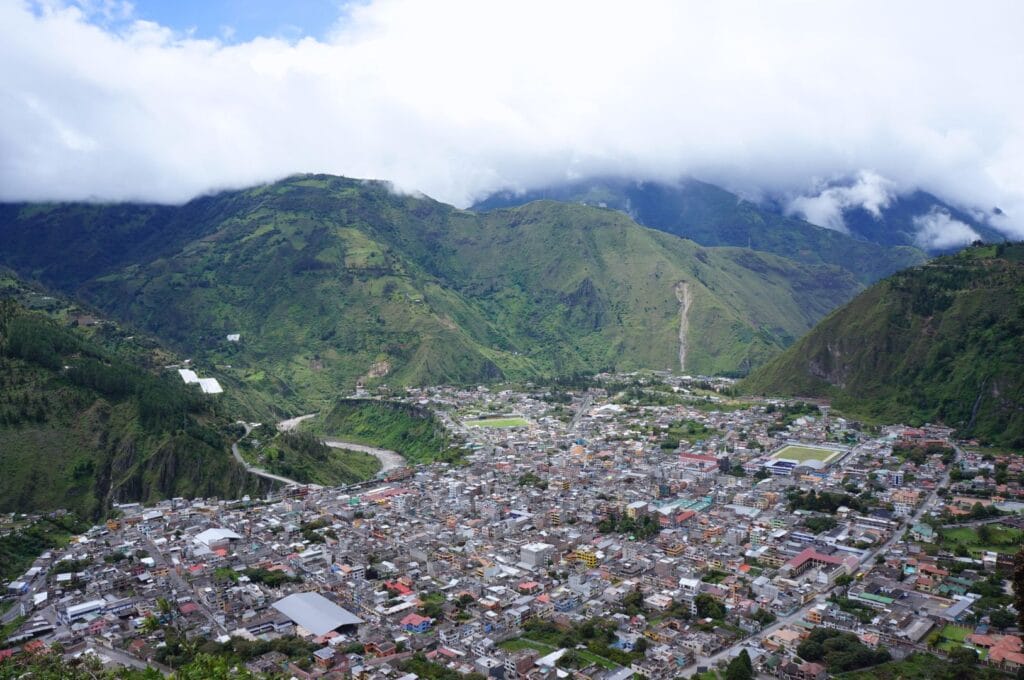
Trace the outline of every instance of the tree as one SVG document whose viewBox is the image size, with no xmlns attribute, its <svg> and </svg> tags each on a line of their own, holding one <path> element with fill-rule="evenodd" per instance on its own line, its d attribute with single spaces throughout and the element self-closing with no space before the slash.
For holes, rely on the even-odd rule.
<svg viewBox="0 0 1024 680">
<path fill-rule="evenodd" d="M 986 524 L 983 524 L 977 528 L 977 535 L 979 540 L 981 544 L 987 544 L 991 541 L 992 537 L 992 529 L 990 525 Z"/>
<path fill-rule="evenodd" d="M 159 627 L 159 620 L 155 616 L 151 615 L 146 617 L 140 627 L 141 632 L 147 635 L 156 631 Z"/>
<path fill-rule="evenodd" d="M 720 602 L 713 597 L 705 593 L 700 593 L 695 600 L 696 608 L 698 616 L 702 618 L 708 618 L 721 620 L 725 618 L 725 608 Z"/>
<path fill-rule="evenodd" d="M 797 649 L 798 656 L 806 661 L 820 661 L 824 656 L 824 649 L 820 643 L 811 639 L 807 639 L 800 643 Z"/>
<path fill-rule="evenodd" d="M 1024 548 L 1015 555 L 1014 570 L 1012 580 L 1014 595 L 1014 601 L 1018 614 L 1018 627 L 1024 631 Z"/>
<path fill-rule="evenodd" d="M 990 612 L 989 617 L 991 625 L 1001 630 L 1013 626 L 1016 619 L 1012 612 L 1004 608 L 1000 608 Z"/>
<path fill-rule="evenodd" d="M 747 650 L 743 649 L 736 657 L 731 660 L 726 669 L 725 680 L 751 680 L 754 676 L 753 666 Z"/>
<path fill-rule="evenodd" d="M 969 667 L 973 667 L 978 660 L 978 656 L 975 650 L 964 647 L 957 647 L 949 651 L 948 655 L 950 660 L 955 664 Z"/>
</svg>

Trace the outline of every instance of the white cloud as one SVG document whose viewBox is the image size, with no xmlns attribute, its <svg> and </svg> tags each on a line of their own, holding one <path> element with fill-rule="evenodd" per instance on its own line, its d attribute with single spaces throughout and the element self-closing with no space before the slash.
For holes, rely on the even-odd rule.
<svg viewBox="0 0 1024 680">
<path fill-rule="evenodd" d="M 816 225 L 843 232 L 847 231 L 843 218 L 843 211 L 852 208 L 862 208 L 877 218 L 881 218 L 881 210 L 888 206 L 896 196 L 894 183 L 872 172 L 861 171 L 852 185 L 831 186 L 823 189 L 815 195 L 799 196 L 789 201 L 786 208 L 787 214 L 795 214 Z"/>
<path fill-rule="evenodd" d="M 949 213 L 939 209 L 934 209 L 928 213 L 914 218 L 913 223 L 918 230 L 915 239 L 918 246 L 929 251 L 950 249 L 966 245 L 982 237 L 968 225 L 951 217 Z"/>
<path fill-rule="evenodd" d="M 1010 217 L 999 224 L 1024 234 L 1024 48 L 1016 29 L 1024 23 L 1024 4 L 1011 0 L 975 4 L 940 2 L 921 7 L 882 0 L 682 2 L 657 0 L 635 4 L 525 0 L 500 4 L 460 0 L 374 0 L 348 7 L 327 41 L 263 39 L 231 44 L 193 38 L 151 23 L 90 21 L 89 7 L 125 12 L 125 2 L 85 2 L 85 10 L 50 0 L 43 5 L 0 1 L 0 199 L 91 198 L 179 201 L 211 189 L 242 186 L 308 170 L 384 179 L 460 205 L 501 186 L 525 187 L 588 174 L 613 173 L 659 180 L 691 175 L 744 192 L 798 195 L 812 177 L 851 177 L 866 167 L 906 189 L 922 188 L 960 206 L 1001 207 Z M 801 207 L 827 223 L 837 199 L 878 206 L 877 195 L 827 196 Z"/>
</svg>

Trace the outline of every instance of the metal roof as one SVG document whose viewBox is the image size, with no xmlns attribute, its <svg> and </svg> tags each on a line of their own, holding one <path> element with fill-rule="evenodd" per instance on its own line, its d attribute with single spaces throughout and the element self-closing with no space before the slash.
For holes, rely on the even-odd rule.
<svg viewBox="0 0 1024 680">
<path fill-rule="evenodd" d="M 317 593 L 294 593 L 271 605 L 277 610 L 294 622 L 314 635 L 319 636 L 343 626 L 363 623 L 362 619 Z"/>
</svg>

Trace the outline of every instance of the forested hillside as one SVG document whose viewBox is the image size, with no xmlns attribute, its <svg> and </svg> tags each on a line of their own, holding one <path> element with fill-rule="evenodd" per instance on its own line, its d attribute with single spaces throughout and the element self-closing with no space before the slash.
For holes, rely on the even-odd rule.
<svg viewBox="0 0 1024 680">
<path fill-rule="evenodd" d="M 257 488 L 256 481 L 232 461 L 215 404 L 181 382 L 177 376 L 153 374 L 90 341 L 74 329 L 61 326 L 43 314 L 29 311 L 9 298 L 0 300 L 0 458 L 5 472 L 0 478 L 0 511 L 67 508 L 84 517 L 100 518 L 114 501 L 148 501 L 171 496 L 233 496 Z"/>
<path fill-rule="evenodd" d="M 1024 446 L 1024 302 L 1024 243 L 975 246 L 958 254 L 939 258 L 928 264 L 899 273 L 875 285 L 827 318 L 785 353 L 750 376 L 742 385 L 748 392 L 832 397 L 836 407 L 853 414 L 890 421 L 941 422 L 957 428 L 962 435 L 1013 447 Z"/>
</svg>

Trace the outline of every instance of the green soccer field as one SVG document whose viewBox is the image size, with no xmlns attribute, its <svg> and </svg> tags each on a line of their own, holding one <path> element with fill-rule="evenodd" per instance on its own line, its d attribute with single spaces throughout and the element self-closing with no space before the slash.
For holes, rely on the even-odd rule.
<svg viewBox="0 0 1024 680">
<path fill-rule="evenodd" d="M 497 418 L 493 419 L 484 419 L 463 422 L 466 427 L 494 427 L 499 428 L 520 427 L 529 425 L 529 421 L 523 418 Z"/>
<path fill-rule="evenodd" d="M 774 459 L 781 459 L 794 460 L 800 462 L 808 460 L 815 460 L 826 462 L 840 454 L 836 450 L 822 448 L 790 445 L 785 447 L 772 456 Z"/>
</svg>

